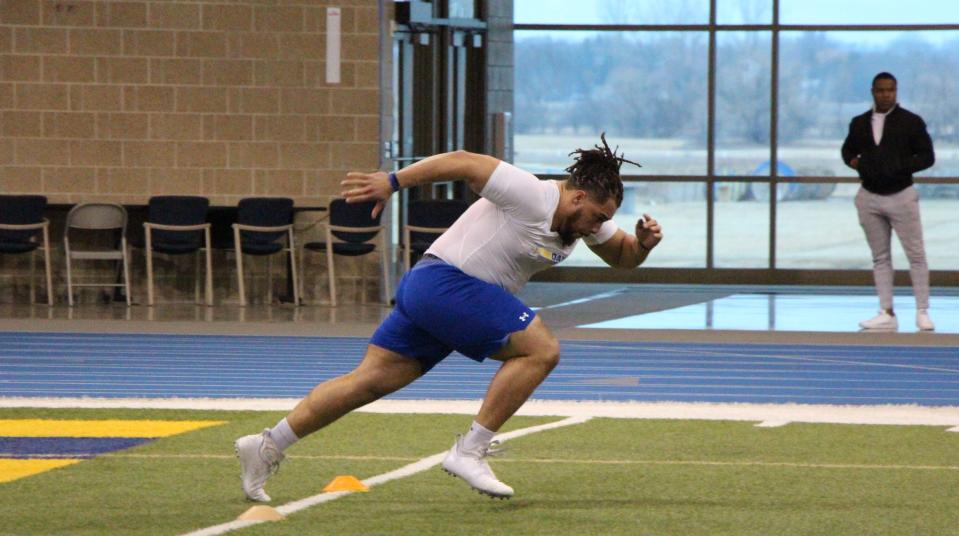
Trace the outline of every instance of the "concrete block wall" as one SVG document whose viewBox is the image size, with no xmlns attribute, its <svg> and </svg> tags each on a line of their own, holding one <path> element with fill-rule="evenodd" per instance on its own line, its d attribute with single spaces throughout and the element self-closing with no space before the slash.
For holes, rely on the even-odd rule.
<svg viewBox="0 0 959 536">
<path fill-rule="evenodd" d="M 380 164 L 379 9 L 377 0 L 323 1 L 168 1 L 6 0 L 0 3 L 0 114 L 0 191 L 46 194 L 54 204 L 96 200 L 143 204 L 150 195 L 179 193 L 209 196 L 214 205 L 231 205 L 245 195 L 281 195 L 295 198 L 298 205 L 324 206 L 344 171 L 353 168 L 375 169 Z M 332 85 L 325 82 L 326 8 L 331 5 L 342 9 L 342 83 Z"/>
<path fill-rule="evenodd" d="M 0 192 L 46 194 L 51 204 L 102 201 L 143 205 L 151 195 L 184 194 L 208 196 L 213 205 L 231 206 L 246 196 L 291 196 L 299 208 L 325 206 L 348 169 L 377 169 L 381 164 L 381 5 L 377 0 L 126 0 L 1 0 L 0 5 Z M 342 19 L 341 83 L 326 83 L 326 8 L 340 7 Z M 26 266 L 26 261 L 0 257 L 0 269 Z M 55 231 L 50 238 L 58 247 L 61 235 Z"/>
</svg>

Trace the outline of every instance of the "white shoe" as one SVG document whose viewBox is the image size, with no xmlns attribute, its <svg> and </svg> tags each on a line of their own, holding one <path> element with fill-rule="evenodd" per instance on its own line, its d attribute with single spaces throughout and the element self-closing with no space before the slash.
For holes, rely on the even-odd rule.
<svg viewBox="0 0 959 536">
<path fill-rule="evenodd" d="M 935 326 L 930 317 L 926 309 L 917 309 L 916 324 L 920 331 L 935 331 Z"/>
<path fill-rule="evenodd" d="M 896 317 L 883 310 L 881 310 L 878 315 L 870 319 L 862 321 L 859 324 L 862 329 L 867 330 L 877 330 L 894 331 L 898 329 L 898 321 Z"/>
<path fill-rule="evenodd" d="M 285 458 L 269 434 L 269 429 L 265 429 L 261 434 L 248 435 L 235 440 L 235 451 L 241 465 L 241 473 L 243 489 L 248 499 L 259 502 L 267 502 L 271 500 L 264 490 L 264 486 L 268 478 L 278 470 L 279 463 Z"/>
<path fill-rule="evenodd" d="M 499 442 L 495 441 L 486 447 L 481 447 L 474 450 L 466 450 L 463 445 L 464 436 L 459 436 L 442 463 L 442 468 L 448 473 L 463 479 L 475 490 L 491 497 L 505 499 L 513 496 L 514 490 L 509 486 L 499 481 L 487 463 L 486 458 L 490 455 L 495 455 L 498 451 L 494 449 Z"/>
</svg>

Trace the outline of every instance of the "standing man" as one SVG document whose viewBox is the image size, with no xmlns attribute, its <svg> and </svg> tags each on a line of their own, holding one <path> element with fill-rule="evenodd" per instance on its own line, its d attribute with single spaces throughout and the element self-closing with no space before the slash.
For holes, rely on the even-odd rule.
<svg viewBox="0 0 959 536">
<path fill-rule="evenodd" d="M 873 109 L 853 118 L 841 150 L 843 161 L 858 172 L 862 185 L 855 198 L 860 223 L 872 253 L 874 278 L 880 301 L 879 315 L 859 323 L 862 328 L 868 330 L 897 330 L 899 325 L 893 308 L 893 270 L 891 254 L 891 230 L 895 230 L 910 263 L 910 274 L 917 307 L 916 325 L 920 331 L 934 331 L 934 325 L 929 315 L 929 274 L 923 242 L 918 193 L 913 184 L 912 174 L 932 166 L 935 160 L 932 142 L 922 118 L 897 104 L 897 79 L 889 72 L 881 72 L 874 77 L 871 90 L 874 101 Z"/>
<path fill-rule="evenodd" d="M 432 156 L 394 173 L 349 173 L 341 184 L 347 202 L 375 201 L 374 215 L 381 211 L 389 197 L 400 189 L 441 181 L 462 180 L 481 197 L 433 245 L 398 285 L 395 308 L 373 335 L 362 362 L 353 372 L 318 385 L 274 428 L 238 439 L 234 445 L 241 464 L 244 493 L 253 501 L 270 501 L 263 487 L 290 445 L 352 411 L 412 383 L 455 350 L 478 362 L 488 358 L 503 362 L 490 384 L 479 412 L 467 433 L 458 437 L 442 464 L 444 470 L 466 481 L 473 488 L 492 497 L 512 497 L 513 489 L 496 478 L 486 461 L 494 434 L 524 403 L 559 362 L 560 344 L 534 311 L 514 297 L 533 274 L 566 259 L 580 238 L 610 266 L 629 268 L 639 266 L 662 238 L 661 226 L 649 215 L 637 222 L 634 236 L 620 229 L 611 219 L 624 198 L 619 169 L 626 160 L 611 149 L 602 137 L 603 146 L 571 153 L 576 156 L 565 181 L 541 181 L 527 172 L 489 156 L 459 151 Z"/>
</svg>

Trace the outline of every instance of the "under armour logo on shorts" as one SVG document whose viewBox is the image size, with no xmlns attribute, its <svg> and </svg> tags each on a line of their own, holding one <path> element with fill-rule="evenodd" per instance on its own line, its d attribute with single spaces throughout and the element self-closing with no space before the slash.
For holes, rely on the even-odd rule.
<svg viewBox="0 0 959 536">
<path fill-rule="evenodd" d="M 519 316 L 519 320 L 523 322 L 524 322 L 529 318 L 529 314 L 528 312 L 524 312 Z"/>
</svg>

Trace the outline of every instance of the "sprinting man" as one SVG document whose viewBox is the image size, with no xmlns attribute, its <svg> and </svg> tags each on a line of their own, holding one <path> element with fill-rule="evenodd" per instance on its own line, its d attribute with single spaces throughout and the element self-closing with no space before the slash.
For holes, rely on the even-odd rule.
<svg viewBox="0 0 959 536">
<path fill-rule="evenodd" d="M 624 197 L 620 169 L 624 162 L 637 165 L 611 149 L 602 135 L 602 145 L 589 150 L 577 149 L 565 181 L 541 181 L 532 174 L 490 156 L 459 151 L 432 156 L 394 173 L 349 173 L 341 185 L 347 202 L 376 201 L 373 214 L 379 214 L 389 197 L 399 189 L 443 181 L 462 180 L 481 197 L 434 244 L 398 285 L 395 308 L 374 333 L 362 361 L 352 372 L 317 385 L 275 428 L 237 439 L 235 446 L 242 469 L 243 491 L 253 501 L 270 501 L 263 487 L 290 445 L 352 411 L 410 384 L 455 350 L 478 362 L 488 358 L 503 362 L 490 384 L 479 412 L 466 434 L 458 436 L 442 463 L 443 469 L 462 479 L 479 492 L 498 498 L 510 498 L 515 491 L 496 477 L 485 459 L 494 449 L 493 436 L 522 405 L 559 362 L 560 344 L 536 314 L 514 296 L 534 274 L 568 258 L 580 238 L 611 267 L 633 268 L 641 264 L 662 238 L 661 225 L 647 214 L 636 223 L 634 236 L 619 228 L 612 220 Z"/>
</svg>

